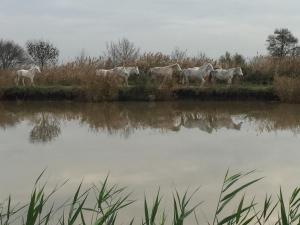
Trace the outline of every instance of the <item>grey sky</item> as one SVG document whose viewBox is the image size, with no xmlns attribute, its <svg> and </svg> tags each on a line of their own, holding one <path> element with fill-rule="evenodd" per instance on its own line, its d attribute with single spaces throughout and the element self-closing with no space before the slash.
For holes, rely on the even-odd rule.
<svg viewBox="0 0 300 225">
<path fill-rule="evenodd" d="M 169 54 L 175 46 L 188 50 L 189 54 L 194 55 L 200 52 L 204 52 L 211 57 L 217 57 L 227 50 L 231 52 L 238 52 L 248 56 L 265 53 L 265 38 L 278 27 L 287 27 L 300 39 L 300 16 L 299 12 L 300 6 L 300 0 L 164 0 L 36 0 L 0 0 L 1 4 L 0 13 L 0 38 L 12 39 L 21 44 L 25 43 L 29 39 L 44 39 L 52 41 L 61 51 L 61 58 L 67 60 L 79 54 L 83 48 L 88 55 L 97 56 L 103 53 L 107 41 L 116 40 L 125 36 L 132 41 L 144 51 L 161 51 Z"/>
</svg>

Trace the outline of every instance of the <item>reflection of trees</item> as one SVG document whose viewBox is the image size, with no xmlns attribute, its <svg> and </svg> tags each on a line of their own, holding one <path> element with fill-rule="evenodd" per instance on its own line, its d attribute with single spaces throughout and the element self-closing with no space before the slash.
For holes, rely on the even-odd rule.
<svg viewBox="0 0 300 225">
<path fill-rule="evenodd" d="M 5 129 L 11 127 L 13 127 L 20 122 L 18 118 L 14 115 L 10 115 L 9 113 L 0 113 L 0 128 Z"/>
<path fill-rule="evenodd" d="M 130 121 L 127 114 L 122 110 L 121 110 L 113 104 L 104 103 L 102 104 L 88 104 L 84 111 L 82 111 L 80 121 L 84 124 L 88 124 L 91 130 L 95 132 L 105 132 L 111 135 L 115 135 L 115 134 L 119 133 L 126 137 L 130 135 L 133 131 L 130 125 Z"/>
<path fill-rule="evenodd" d="M 0 128 L 4 129 L 15 126 L 17 124 L 20 122 L 20 118 L 14 113 L 6 111 L 2 105 L 0 105 Z"/>
<path fill-rule="evenodd" d="M 10 103 L 0 104 L 0 127 L 4 128 L 9 126 L 13 126 L 25 120 L 32 121 L 33 127 L 30 133 L 30 140 L 33 142 L 49 142 L 61 134 L 60 122 L 74 120 L 79 121 L 83 125 L 87 125 L 92 132 L 106 133 L 110 135 L 119 135 L 126 138 L 133 134 L 137 130 L 150 129 L 154 129 L 161 132 L 176 132 L 184 128 L 187 129 L 195 128 L 208 133 L 218 132 L 221 129 L 240 130 L 243 124 L 253 125 L 260 132 L 267 132 L 279 130 L 290 130 L 296 133 L 300 133 L 300 105 L 269 104 L 265 104 L 257 102 L 250 103 L 238 102 L 234 103 L 226 102 L 203 103 L 197 102 L 174 102 L 140 103 L 129 102 L 123 103 L 105 103 L 97 104 L 67 103 L 23 103 L 22 104 Z"/>
<path fill-rule="evenodd" d="M 290 130 L 295 133 L 295 134 L 300 133 L 300 105 L 286 104 L 281 104 L 276 107 L 271 112 L 267 111 L 253 111 L 248 113 L 246 117 L 247 120 L 252 123 L 257 127 L 258 131 L 262 132 L 266 131 L 267 132 L 285 130 Z"/>
<path fill-rule="evenodd" d="M 42 114 L 36 118 L 34 118 L 35 122 L 35 124 L 30 133 L 30 140 L 32 143 L 36 143 L 40 142 L 43 143 L 52 141 L 55 138 L 59 136 L 61 132 L 59 120 L 50 115 L 44 113 L 40 113 Z"/>
</svg>

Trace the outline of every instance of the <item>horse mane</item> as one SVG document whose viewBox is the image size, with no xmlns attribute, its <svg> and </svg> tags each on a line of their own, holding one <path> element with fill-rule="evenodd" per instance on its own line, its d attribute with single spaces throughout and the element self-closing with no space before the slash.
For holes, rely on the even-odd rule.
<svg viewBox="0 0 300 225">
<path fill-rule="evenodd" d="M 180 69 L 181 69 L 180 65 L 177 63 L 170 65 L 167 67 L 175 68 L 176 67 Z"/>
<path fill-rule="evenodd" d="M 175 63 L 168 66 L 169 67 L 173 67 L 178 66 L 178 63 Z"/>
<path fill-rule="evenodd" d="M 235 72 L 239 72 L 241 69 L 241 67 L 235 67 L 234 70 Z"/>
</svg>

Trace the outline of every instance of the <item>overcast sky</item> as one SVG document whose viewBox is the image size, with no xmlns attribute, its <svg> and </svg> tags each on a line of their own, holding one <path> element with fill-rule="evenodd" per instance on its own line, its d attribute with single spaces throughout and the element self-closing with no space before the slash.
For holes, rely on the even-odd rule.
<svg viewBox="0 0 300 225">
<path fill-rule="evenodd" d="M 97 56 L 103 53 L 107 41 L 116 40 L 125 37 L 132 41 L 144 51 L 161 51 L 169 54 L 175 46 L 186 49 L 190 55 L 195 55 L 199 52 L 204 52 L 211 57 L 217 57 L 227 50 L 232 53 L 239 52 L 246 56 L 253 56 L 257 54 L 264 54 L 266 46 L 265 41 L 268 35 L 278 27 L 287 27 L 300 39 L 300 0 L 294 0 L 167 0 L 25 0 L 0 0 L 0 38 L 12 39 L 23 45 L 29 39 L 43 39 L 52 41 L 61 51 L 61 59 L 67 60 L 79 54 L 83 48 L 88 55 Z"/>
</svg>

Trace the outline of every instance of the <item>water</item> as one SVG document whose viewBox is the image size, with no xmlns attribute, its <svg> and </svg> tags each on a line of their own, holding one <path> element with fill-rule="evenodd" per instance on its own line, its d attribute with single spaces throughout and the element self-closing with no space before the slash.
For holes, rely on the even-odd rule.
<svg viewBox="0 0 300 225">
<path fill-rule="evenodd" d="M 43 169 L 48 168 L 44 178 L 50 187 L 69 178 L 69 182 L 58 194 L 58 198 L 63 199 L 75 191 L 76 187 L 83 179 L 85 185 L 100 182 L 109 173 L 111 182 L 128 187 L 133 193 L 134 198 L 139 200 L 121 216 L 127 220 L 142 213 L 141 203 L 144 193 L 151 197 L 160 186 L 165 198 L 164 206 L 169 205 L 172 192 L 175 188 L 180 191 L 201 187 L 196 199 L 206 201 L 200 210 L 200 215 L 206 214 L 209 219 L 214 208 L 221 182 L 228 167 L 235 171 L 258 169 L 256 177 L 265 176 L 264 180 L 256 185 L 248 192 L 251 196 L 255 194 L 259 200 L 267 192 L 276 194 L 281 184 L 286 192 L 300 184 L 299 164 L 300 150 L 300 105 L 253 102 L 173 102 L 147 103 L 108 103 L 94 104 L 51 102 L 43 102 L 13 103 L 0 103 L 0 200 L 4 199 L 10 194 L 22 202 L 28 198 L 35 179 Z"/>
</svg>

